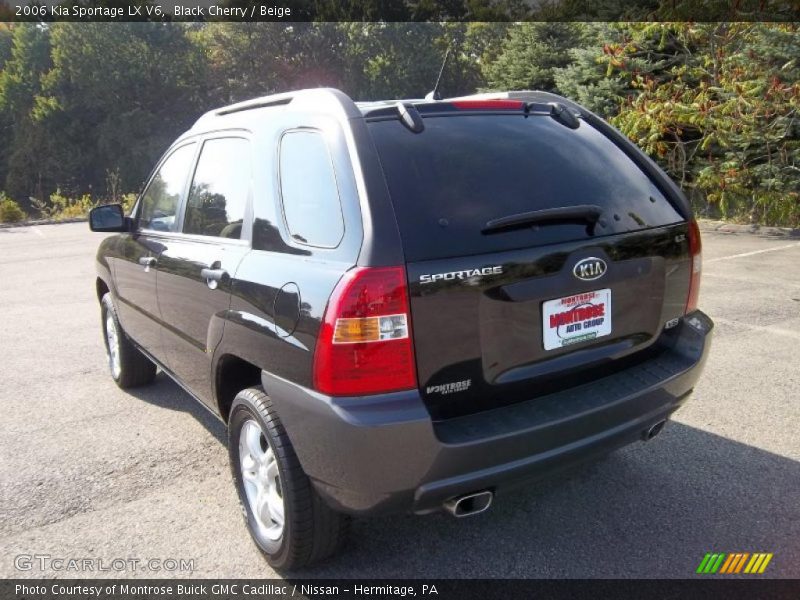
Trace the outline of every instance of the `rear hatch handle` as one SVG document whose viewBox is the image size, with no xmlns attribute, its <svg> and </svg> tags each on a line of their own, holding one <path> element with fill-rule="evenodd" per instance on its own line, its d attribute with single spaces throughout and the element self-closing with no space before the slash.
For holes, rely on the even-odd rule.
<svg viewBox="0 0 800 600">
<path fill-rule="evenodd" d="M 512 229 L 547 223 L 554 223 L 575 222 L 586 223 L 592 226 L 596 224 L 602 214 L 603 210 L 600 206 L 587 204 L 563 207 L 557 207 L 515 214 L 488 221 L 482 230 L 482 234 L 489 234 Z"/>
</svg>

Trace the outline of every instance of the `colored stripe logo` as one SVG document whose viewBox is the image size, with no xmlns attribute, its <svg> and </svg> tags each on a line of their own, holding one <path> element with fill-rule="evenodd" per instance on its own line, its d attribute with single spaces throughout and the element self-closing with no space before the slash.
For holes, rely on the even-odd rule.
<svg viewBox="0 0 800 600">
<path fill-rule="evenodd" d="M 706 553 L 696 571 L 696 574 L 763 574 L 773 557 L 773 553 Z"/>
</svg>

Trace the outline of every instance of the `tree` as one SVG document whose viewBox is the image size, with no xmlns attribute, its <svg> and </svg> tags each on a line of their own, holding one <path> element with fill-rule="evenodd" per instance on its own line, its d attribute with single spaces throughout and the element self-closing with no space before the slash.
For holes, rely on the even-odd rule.
<svg viewBox="0 0 800 600">
<path fill-rule="evenodd" d="M 48 184 L 47 174 L 43 167 L 42 160 L 50 146 L 46 135 L 36 125 L 31 115 L 37 94 L 41 89 L 43 75 L 51 66 L 49 29 L 44 25 L 19 24 L 14 27 L 11 42 L 10 55 L 0 72 L 0 138 L 9 142 L 0 145 L 0 183 L 4 183 L 11 196 L 26 204 L 28 196 L 35 194 L 41 199 Z"/>
<path fill-rule="evenodd" d="M 12 24 L 0 22 L 0 71 L 3 69 L 5 64 L 11 57 L 13 42 L 13 31 L 10 25 Z"/>
<path fill-rule="evenodd" d="M 585 25 L 581 23 L 541 22 L 530 22 L 516 25 L 509 30 L 509 34 L 502 47 L 502 51 L 495 60 L 485 66 L 484 73 L 489 88 L 512 90 L 537 89 L 556 92 L 555 77 L 555 70 L 567 66 L 571 61 L 569 50 L 580 46 L 584 43 Z"/>
<path fill-rule="evenodd" d="M 770 223 L 800 225 L 800 129 L 798 125 L 800 43 L 797 24 L 773 25 L 754 23 L 689 23 L 658 26 L 629 25 L 630 38 L 625 44 L 609 49 L 616 62 L 611 67 L 627 71 L 638 94 L 630 97 L 613 121 L 629 137 L 654 156 L 691 195 L 696 207 L 724 216 Z M 658 68 L 632 71 L 628 58 L 641 58 Z"/>
<path fill-rule="evenodd" d="M 508 33 L 512 25 L 504 22 L 472 22 L 467 24 L 465 35 L 464 51 L 480 69 L 485 69 L 486 65 L 494 62 L 503 50 L 503 42 L 508 37 Z"/>
<path fill-rule="evenodd" d="M 568 66 L 554 69 L 554 81 L 559 93 L 581 104 L 590 110 L 606 118 L 616 115 L 625 96 L 632 91 L 629 84 L 628 78 L 616 72 L 608 73 L 608 57 L 603 54 L 603 47 L 620 39 L 621 29 L 617 24 L 599 23 L 586 23 L 584 47 L 568 49 L 571 62 Z"/>
<path fill-rule="evenodd" d="M 205 105 L 205 60 L 198 46 L 190 41 L 185 25 L 166 23 L 57 23 L 52 26 L 52 69 L 44 76 L 41 94 L 36 99 L 33 117 L 39 127 L 46 129 L 54 144 L 49 156 L 53 180 L 65 189 L 74 191 L 87 190 L 103 193 L 108 173 L 117 167 L 123 189 L 137 189 L 158 156 L 179 133 L 189 127 Z"/>
<path fill-rule="evenodd" d="M 362 29 L 371 25 L 356 23 L 216 23 L 208 25 L 195 34 L 195 39 L 203 48 L 209 64 L 209 78 L 213 102 L 220 104 L 295 89 L 330 86 L 340 88 L 354 95 L 365 87 L 364 64 L 367 58 L 369 39 L 365 38 Z"/>
<path fill-rule="evenodd" d="M 316 86 L 337 86 L 355 99 L 418 98 L 432 90 L 448 47 L 451 52 L 439 86 L 444 97 L 468 94 L 480 89 L 546 89 L 564 94 L 608 118 L 655 159 L 688 191 L 696 207 L 710 214 L 775 223 L 800 225 L 800 118 L 800 25 L 789 23 L 498 23 L 507 14 L 525 15 L 526 4 L 520 0 L 449 0 L 436 6 L 426 0 L 370 0 L 364 3 L 305 0 L 294 5 L 351 17 L 389 8 L 405 18 L 460 18 L 495 14 L 489 23 L 344 22 L 268 23 L 86 23 L 0 24 L 0 187 L 24 204 L 30 195 L 44 201 L 59 186 L 66 195 L 104 194 L 107 185 L 116 192 L 136 189 L 164 148 L 210 107 L 267 94 Z M 565 0 L 556 7 L 540 2 L 537 14 L 571 14 L 588 9 L 582 0 Z M 622 5 L 621 0 L 601 0 L 588 7 L 595 17 Z M 659 7 L 652 0 L 636 0 L 629 10 L 645 15 Z M 668 10 L 688 10 L 690 5 L 682 0 Z"/>
<path fill-rule="evenodd" d="M 416 24 L 410 23 L 369 23 L 358 26 L 351 31 L 350 43 L 356 42 L 363 60 L 363 86 L 355 96 L 360 99 L 405 98 L 420 98 L 434 87 L 447 46 L 447 41 L 443 36 L 444 30 L 441 24 L 433 23 Z"/>
</svg>

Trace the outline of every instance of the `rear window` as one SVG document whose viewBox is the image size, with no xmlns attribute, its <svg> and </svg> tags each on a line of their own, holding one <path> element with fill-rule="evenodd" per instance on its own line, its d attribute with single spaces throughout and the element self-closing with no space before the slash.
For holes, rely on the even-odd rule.
<svg viewBox="0 0 800 600">
<path fill-rule="evenodd" d="M 489 220 L 535 210 L 589 204 L 599 205 L 604 211 L 593 235 L 602 236 L 682 222 L 682 217 L 643 171 L 605 136 L 584 121 L 575 131 L 546 116 L 500 115 L 461 115 L 425 118 L 425 130 L 415 135 L 396 120 L 375 121 L 368 124 L 382 163 L 400 229 L 407 260 L 412 261 L 487 253 L 589 238 L 589 228 L 581 223 L 558 223 L 485 234 L 481 231 Z"/>
</svg>

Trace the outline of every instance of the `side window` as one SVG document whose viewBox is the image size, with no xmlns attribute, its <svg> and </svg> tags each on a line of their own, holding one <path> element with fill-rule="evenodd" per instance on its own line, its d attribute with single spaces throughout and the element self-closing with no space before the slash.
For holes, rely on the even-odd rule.
<svg viewBox="0 0 800 600">
<path fill-rule="evenodd" d="M 320 133 L 315 131 L 290 131 L 281 138 L 279 166 L 281 194 L 284 214 L 290 235 L 299 242 L 313 246 L 332 248 L 338 246 L 345 232 L 339 195 L 331 157 L 324 139 Z"/>
<path fill-rule="evenodd" d="M 144 229 L 150 229 L 160 231 L 174 231 L 176 214 L 195 150 L 195 144 L 191 143 L 174 151 L 161 166 L 141 198 L 141 208 L 139 212 L 139 226 Z"/>
<path fill-rule="evenodd" d="M 207 140 L 203 145 L 189 193 L 184 221 L 183 233 L 237 239 L 241 239 L 242 227 L 250 189 L 251 171 L 249 141 L 241 138 L 222 138 Z"/>
</svg>

